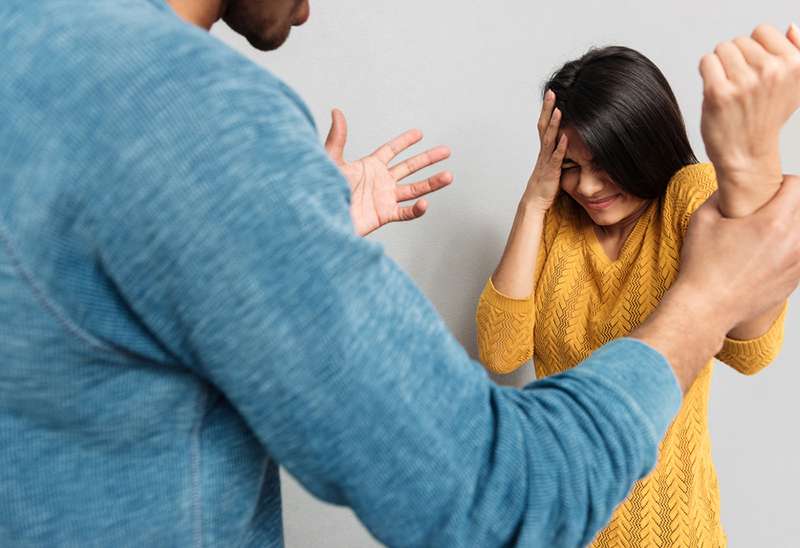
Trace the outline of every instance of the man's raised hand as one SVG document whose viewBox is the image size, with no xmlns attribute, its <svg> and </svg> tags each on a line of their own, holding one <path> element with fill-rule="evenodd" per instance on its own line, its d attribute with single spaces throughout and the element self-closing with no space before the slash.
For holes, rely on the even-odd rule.
<svg viewBox="0 0 800 548">
<path fill-rule="evenodd" d="M 417 198 L 441 189 L 454 181 L 451 172 L 444 171 L 412 184 L 399 184 L 402 180 L 418 171 L 447 159 L 450 155 L 450 149 L 444 146 L 437 146 L 393 166 L 389 165 L 395 157 L 422 139 L 422 133 L 415 129 L 407 131 L 376 149 L 373 153 L 361 159 L 349 162 L 344 159 L 344 150 L 347 139 L 347 125 L 343 113 L 335 108 L 332 113 L 332 123 L 325 145 L 329 156 L 344 174 L 351 187 L 351 217 L 357 233 L 363 236 L 390 222 L 413 220 L 423 215 L 427 209 L 427 200 Z M 400 203 L 413 200 L 418 200 L 411 205 L 404 206 Z"/>
</svg>

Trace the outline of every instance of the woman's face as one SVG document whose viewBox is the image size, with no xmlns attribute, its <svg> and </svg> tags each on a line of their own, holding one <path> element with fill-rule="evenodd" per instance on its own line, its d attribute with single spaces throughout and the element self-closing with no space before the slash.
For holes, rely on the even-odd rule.
<svg viewBox="0 0 800 548">
<path fill-rule="evenodd" d="M 595 170 L 592 164 L 592 156 L 582 140 L 574 129 L 567 127 L 562 130 L 568 139 L 568 147 L 562 165 L 561 188 L 577 202 L 598 226 L 612 226 L 638 215 L 649 201 L 629 194 L 616 185 L 605 172 Z"/>
</svg>

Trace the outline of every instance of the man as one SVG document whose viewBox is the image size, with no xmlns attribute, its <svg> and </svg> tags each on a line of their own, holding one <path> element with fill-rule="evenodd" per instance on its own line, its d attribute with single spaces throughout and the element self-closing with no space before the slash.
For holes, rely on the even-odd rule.
<svg viewBox="0 0 800 548">
<path fill-rule="evenodd" d="M 572 372 L 516 390 L 493 385 L 449 333 L 430 305 L 378 246 L 356 236 L 354 226 L 370 227 L 339 170 L 319 145 L 309 116 L 300 100 L 279 81 L 177 16 L 206 27 L 221 16 L 259 48 L 277 47 L 308 14 L 307 3 L 288 0 L 175 1 L 173 12 L 164 0 L 52 0 L 36 2 L 6 0 L 0 8 L 2 73 L 0 245 L 0 546 L 277 546 L 282 545 L 278 462 L 318 497 L 351 507 L 376 537 L 392 546 L 576 546 L 588 542 L 632 486 L 654 463 L 657 446 L 687 387 L 733 326 L 784 301 L 800 280 L 799 181 L 787 177 L 777 197 L 749 218 L 723 220 L 712 202 L 698 212 L 685 244 L 681 276 L 656 312 L 630 339 L 612 342 Z M 707 128 L 717 128 L 738 115 L 758 116 L 759 104 L 790 106 L 797 79 L 797 56 L 768 56 L 775 85 L 744 88 L 726 76 L 708 90 Z M 707 130 L 707 146 L 720 157 L 727 149 L 743 155 L 763 136 L 757 128 L 722 142 Z M 371 187 L 383 193 L 399 174 L 368 176 Z M 340 124 L 328 143 L 335 158 L 343 137 Z M 363 167 L 389 158 L 384 150 Z M 377 223 L 396 219 L 388 208 Z"/>
</svg>

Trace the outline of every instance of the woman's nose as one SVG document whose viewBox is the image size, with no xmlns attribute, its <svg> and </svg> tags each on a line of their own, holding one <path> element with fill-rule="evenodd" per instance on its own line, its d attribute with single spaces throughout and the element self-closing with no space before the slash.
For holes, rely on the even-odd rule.
<svg viewBox="0 0 800 548">
<path fill-rule="evenodd" d="M 577 189 L 579 194 L 587 198 L 591 198 L 603 190 L 605 184 L 602 179 L 595 174 L 594 174 L 585 170 L 581 174 Z"/>
</svg>

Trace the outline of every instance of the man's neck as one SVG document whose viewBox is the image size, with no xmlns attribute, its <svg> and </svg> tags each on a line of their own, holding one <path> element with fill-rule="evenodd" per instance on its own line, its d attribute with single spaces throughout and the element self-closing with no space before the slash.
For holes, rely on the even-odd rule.
<svg viewBox="0 0 800 548">
<path fill-rule="evenodd" d="M 168 3 L 179 16 L 188 22 L 205 29 L 209 30 L 216 21 L 219 20 L 222 14 L 227 0 L 167 0 Z"/>
</svg>

